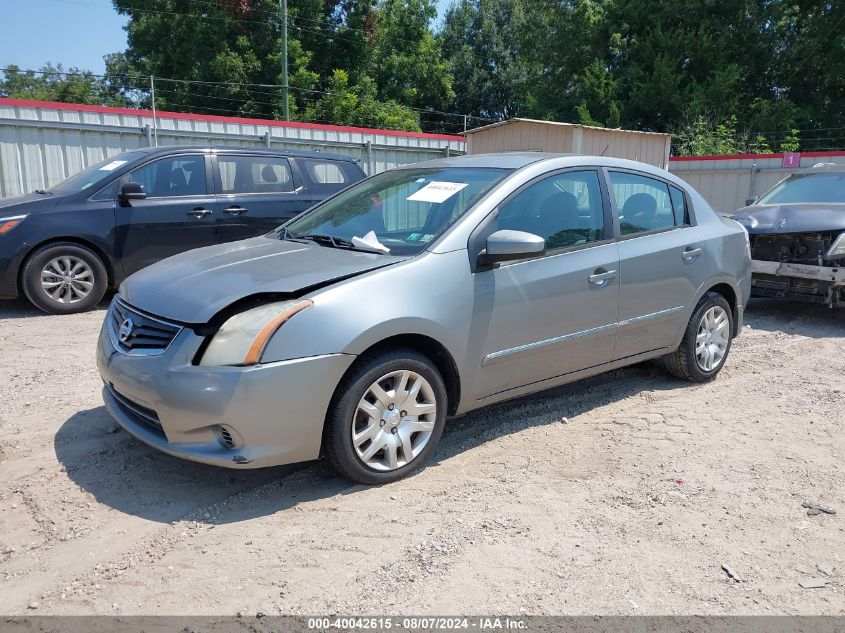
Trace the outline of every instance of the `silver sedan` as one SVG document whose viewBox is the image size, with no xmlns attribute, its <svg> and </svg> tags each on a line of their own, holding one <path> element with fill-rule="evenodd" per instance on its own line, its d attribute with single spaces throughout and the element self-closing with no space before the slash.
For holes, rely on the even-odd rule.
<svg viewBox="0 0 845 633">
<path fill-rule="evenodd" d="M 750 288 L 748 233 L 735 221 L 718 216 L 692 188 L 668 172 L 637 162 L 599 157 L 517 153 L 453 158 L 412 165 L 377 175 L 337 194 L 264 237 L 189 251 L 156 264 L 126 279 L 112 303 L 102 329 L 97 355 L 106 406 L 115 419 L 138 439 L 174 456 L 232 468 L 254 468 L 326 457 L 340 473 L 358 482 L 378 484 L 404 477 L 423 465 L 436 447 L 447 417 L 648 359 L 661 359 L 673 376 L 699 383 L 714 379 L 726 361 L 733 337 L 740 331 Z"/>
</svg>

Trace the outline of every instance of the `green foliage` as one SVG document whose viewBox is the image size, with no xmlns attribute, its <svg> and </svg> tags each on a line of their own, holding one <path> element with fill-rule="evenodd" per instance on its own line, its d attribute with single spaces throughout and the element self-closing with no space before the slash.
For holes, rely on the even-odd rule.
<svg viewBox="0 0 845 633">
<path fill-rule="evenodd" d="M 17 66 L 11 65 L 4 70 L 0 79 L 0 95 L 15 98 L 98 105 L 122 106 L 127 105 L 126 99 L 109 83 L 95 76 L 89 71 L 84 71 L 74 67 L 65 71 L 61 65 L 53 65 L 48 63 L 37 72 L 20 70 Z"/>
<path fill-rule="evenodd" d="M 777 151 L 845 148 L 845 3 L 826 0 L 746 0 L 742 3 L 700 0 L 453 0 L 441 23 L 436 22 L 436 0 L 289 0 L 289 106 L 293 117 L 359 124 L 368 121 L 409 129 L 456 131 L 464 118 L 501 119 L 517 116 L 676 133 L 680 152 Z M 119 13 L 129 16 L 127 50 L 107 57 L 107 81 L 82 71 L 72 75 L 27 73 L 10 68 L 0 84 L 3 94 L 87 103 L 150 106 L 149 75 L 157 76 L 156 105 L 162 109 L 276 118 L 282 113 L 280 23 L 277 0 L 112 0 Z"/>
<path fill-rule="evenodd" d="M 345 70 L 334 70 L 331 81 L 327 84 L 328 94 L 306 109 L 303 120 L 335 123 L 333 124 L 415 131 L 420 131 L 419 122 L 413 112 L 392 100 L 380 101 L 377 97 L 377 90 L 374 80 L 366 77 L 354 86 L 349 86 L 349 77 Z"/>
<path fill-rule="evenodd" d="M 375 36 L 371 74 L 378 86 L 380 96 L 385 99 L 392 100 L 414 107 L 441 109 L 449 106 L 454 96 L 449 64 L 443 59 L 440 42 L 429 28 L 429 24 L 436 16 L 436 4 L 434 0 L 383 0 L 378 9 L 378 23 Z"/>
<path fill-rule="evenodd" d="M 540 77 L 530 50 L 532 27 L 522 0 L 459 0 L 447 10 L 441 35 L 444 53 L 451 63 L 456 82 L 456 88 L 453 106 L 457 111 L 494 119 L 504 119 L 529 112 L 532 93 Z"/>
<path fill-rule="evenodd" d="M 784 139 L 780 142 L 779 149 L 782 152 L 794 152 L 799 150 L 800 146 L 800 141 L 797 129 L 793 128 L 787 133 Z"/>
<path fill-rule="evenodd" d="M 676 147 L 681 155 L 715 155 L 734 154 L 739 152 L 739 147 L 737 143 L 736 116 L 732 116 L 723 121 L 718 121 L 699 114 L 690 124 L 678 132 L 677 137 Z"/>
</svg>

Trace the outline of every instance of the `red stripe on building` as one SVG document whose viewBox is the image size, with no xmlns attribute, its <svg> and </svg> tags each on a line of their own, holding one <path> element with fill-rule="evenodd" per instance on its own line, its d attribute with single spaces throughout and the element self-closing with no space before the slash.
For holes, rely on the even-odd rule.
<svg viewBox="0 0 845 633">
<path fill-rule="evenodd" d="M 292 128 L 363 134 L 450 141 L 465 142 L 464 136 L 413 132 L 345 126 L 317 124 L 302 122 L 247 118 L 162 111 L 157 110 L 155 114 L 156 118 L 190 120 L 214 123 L 226 123 L 256 125 L 286 128 Z M 99 113 L 106 114 L 153 117 L 152 111 L 147 110 L 91 105 L 7 98 L 0 98 L 0 106 L 12 106 Z"/>
</svg>

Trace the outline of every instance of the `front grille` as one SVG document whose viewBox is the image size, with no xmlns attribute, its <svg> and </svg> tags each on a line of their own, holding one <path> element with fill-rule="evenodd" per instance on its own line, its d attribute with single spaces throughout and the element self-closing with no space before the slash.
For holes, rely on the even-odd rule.
<svg viewBox="0 0 845 633">
<path fill-rule="evenodd" d="M 136 403 L 119 393 L 112 384 L 108 384 L 108 390 L 125 414 L 137 422 L 149 428 L 162 437 L 166 437 L 161 423 L 156 412 L 153 410 Z"/>
<path fill-rule="evenodd" d="M 161 354 L 181 330 L 181 326 L 147 315 L 128 305 L 119 298 L 115 298 L 111 305 L 109 317 L 111 331 L 113 338 L 119 349 L 125 353 L 148 354 Z M 122 328 L 125 328 L 121 336 Z"/>
</svg>

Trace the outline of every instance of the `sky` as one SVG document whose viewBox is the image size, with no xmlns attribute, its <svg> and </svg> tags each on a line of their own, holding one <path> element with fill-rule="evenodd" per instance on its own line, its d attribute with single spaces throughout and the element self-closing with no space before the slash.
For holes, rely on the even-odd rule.
<svg viewBox="0 0 845 633">
<path fill-rule="evenodd" d="M 101 74 L 105 68 L 103 56 L 109 53 L 123 51 L 126 47 L 126 34 L 122 27 L 126 24 L 127 18 L 117 14 L 109 0 L 0 0 L 3 18 L 0 22 L 0 67 L 15 64 L 24 69 L 38 69 L 48 61 L 54 64 L 61 63 L 66 69 L 74 66 Z"/>
<path fill-rule="evenodd" d="M 48 61 L 54 64 L 61 63 L 66 70 L 74 66 L 101 74 L 105 69 L 103 57 L 109 53 L 123 51 L 126 47 L 126 34 L 123 28 L 128 18 L 117 14 L 109 0 L 0 0 L 3 18 L 0 22 L 0 68 L 14 63 L 23 69 L 39 69 Z M 438 0 L 439 14 L 442 15 L 451 0 Z"/>
</svg>

